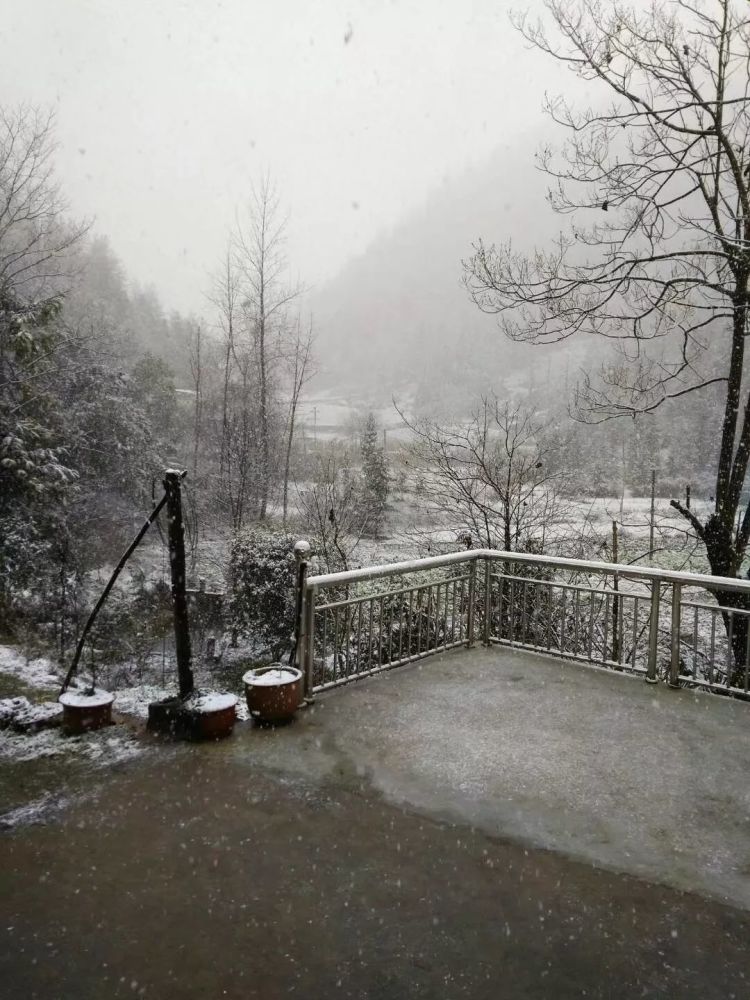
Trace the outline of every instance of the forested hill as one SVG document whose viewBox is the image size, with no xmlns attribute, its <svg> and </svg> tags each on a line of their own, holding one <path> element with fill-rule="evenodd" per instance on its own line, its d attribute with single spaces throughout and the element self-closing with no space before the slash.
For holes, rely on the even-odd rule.
<svg viewBox="0 0 750 1000">
<path fill-rule="evenodd" d="M 546 352 L 509 342 L 499 334 L 494 317 L 481 314 L 462 285 L 462 259 L 471 255 L 473 242 L 480 237 L 497 243 L 511 238 L 520 249 L 547 242 L 560 226 L 547 204 L 544 178 L 534 169 L 534 154 L 540 137 L 533 131 L 509 139 L 490 160 L 444 182 L 440 189 L 426 194 L 424 204 L 391 231 L 383 234 L 361 256 L 348 263 L 334 280 L 316 290 L 312 297 L 323 382 L 356 393 L 381 394 L 385 400 L 410 388 L 420 406 L 449 405 L 492 389 L 500 393 L 519 382 L 532 389 L 545 380 L 548 367 L 561 368 L 560 352 Z M 575 370 L 582 344 L 566 348 L 567 364 Z"/>
<path fill-rule="evenodd" d="M 166 312 L 155 289 L 132 283 L 105 236 L 93 235 L 77 248 L 75 265 L 65 288 L 64 306 L 66 321 L 78 329 L 95 333 L 101 342 L 107 341 L 122 362 L 133 363 L 142 355 L 148 353 L 167 362 L 179 384 L 188 378 L 188 343 L 197 321 L 174 311 Z"/>
</svg>

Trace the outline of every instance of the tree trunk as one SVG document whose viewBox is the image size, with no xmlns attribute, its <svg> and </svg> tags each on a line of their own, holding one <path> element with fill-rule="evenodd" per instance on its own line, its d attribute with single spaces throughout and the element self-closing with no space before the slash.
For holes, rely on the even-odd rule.
<svg viewBox="0 0 750 1000">
<path fill-rule="evenodd" d="M 202 383 L 201 330 L 198 326 L 195 348 L 194 365 L 194 371 L 193 375 L 195 391 L 194 424 L 193 459 L 192 466 L 193 482 L 197 477 L 198 461 L 201 437 L 203 404 L 202 399 Z"/>
<path fill-rule="evenodd" d="M 296 412 L 296 401 L 293 399 L 290 410 L 289 427 L 286 448 L 283 485 L 283 525 L 286 526 L 288 510 L 288 490 L 291 458 Z"/>
<path fill-rule="evenodd" d="M 222 427 L 220 449 L 220 468 L 219 472 L 220 490 L 223 486 L 225 473 L 228 472 L 228 449 L 229 441 L 228 418 L 228 401 L 230 374 L 231 327 L 230 328 L 224 360 L 222 403 Z"/>
<path fill-rule="evenodd" d="M 269 438 L 267 396 L 267 377 L 266 364 L 265 325 L 263 292 L 261 290 L 261 315 L 259 327 L 259 366 L 261 453 L 260 484 L 259 499 L 259 520 L 265 520 L 267 512 L 269 467 Z"/>
<path fill-rule="evenodd" d="M 750 611 L 750 595 L 734 591 L 716 591 L 716 598 L 720 606 L 729 610 L 721 610 L 722 617 L 727 639 L 731 646 L 732 655 L 731 662 L 728 666 L 731 686 L 740 688 L 744 686 L 744 679 L 745 671 L 748 660 L 748 617 L 746 613 Z M 743 613 L 733 614 L 734 609 Z"/>
<path fill-rule="evenodd" d="M 234 347 L 233 306 L 231 288 L 231 272 L 229 256 L 227 256 L 227 275 L 226 279 L 227 299 L 227 339 L 224 363 L 222 401 L 222 427 L 220 453 L 220 470 L 219 475 L 220 489 L 223 489 L 224 475 L 228 465 L 228 446 L 229 442 L 228 423 L 228 402 L 231 366 L 231 359 Z"/>
<path fill-rule="evenodd" d="M 726 507 L 721 518 L 718 512 L 711 515 L 707 520 L 704 532 L 704 539 L 712 575 L 735 578 L 742 555 L 735 548 L 732 527 L 726 527 Z M 732 662 L 730 666 L 731 682 L 732 686 L 744 686 L 744 671 L 748 655 L 747 643 L 748 639 L 748 618 L 746 614 L 733 615 L 729 610 L 721 612 L 727 638 L 732 650 Z M 716 591 L 716 599 L 721 607 L 746 612 L 750 612 L 750 596 L 739 591 Z"/>
</svg>

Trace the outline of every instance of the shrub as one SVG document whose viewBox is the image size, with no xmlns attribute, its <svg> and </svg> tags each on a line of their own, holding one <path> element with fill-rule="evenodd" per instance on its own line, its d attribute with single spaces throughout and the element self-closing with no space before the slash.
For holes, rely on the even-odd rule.
<svg viewBox="0 0 750 1000">
<path fill-rule="evenodd" d="M 230 559 L 230 591 L 229 614 L 232 631 L 245 637 L 269 651 L 275 661 L 291 649 L 295 624 L 295 588 L 296 566 L 294 547 L 297 538 L 289 533 L 252 528 L 235 535 L 232 545 Z"/>
</svg>

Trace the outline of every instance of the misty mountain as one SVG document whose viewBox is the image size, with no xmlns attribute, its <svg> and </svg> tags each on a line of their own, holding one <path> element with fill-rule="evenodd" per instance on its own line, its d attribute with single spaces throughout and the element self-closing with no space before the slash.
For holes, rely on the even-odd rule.
<svg viewBox="0 0 750 1000">
<path fill-rule="evenodd" d="M 481 236 L 487 243 L 511 240 L 521 250 L 545 243 L 559 231 L 561 221 L 547 204 L 545 177 L 534 169 L 534 155 L 540 136 L 529 131 L 497 150 L 490 160 L 446 181 L 427 196 L 421 207 L 372 243 L 367 251 L 344 267 L 335 279 L 316 290 L 311 300 L 318 337 L 318 350 L 322 371 L 320 383 L 348 396 L 365 396 L 375 405 L 406 396 L 420 408 L 460 411 L 469 400 L 486 391 L 535 395 L 561 367 L 576 370 L 586 346 L 581 341 L 543 348 L 509 342 L 498 330 L 496 318 L 479 312 L 462 285 L 462 260 L 472 255 L 472 244 Z"/>
</svg>

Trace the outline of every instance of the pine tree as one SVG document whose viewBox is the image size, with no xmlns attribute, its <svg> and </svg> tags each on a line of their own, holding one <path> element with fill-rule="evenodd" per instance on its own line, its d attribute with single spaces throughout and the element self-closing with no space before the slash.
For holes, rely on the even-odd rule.
<svg viewBox="0 0 750 1000">
<path fill-rule="evenodd" d="M 389 486 L 388 472 L 384 449 L 378 445 L 379 431 L 374 414 L 370 412 L 365 419 L 362 431 L 360 445 L 362 464 L 363 488 L 363 500 L 368 512 L 368 530 L 370 534 L 379 534 L 382 529 Z"/>
</svg>

